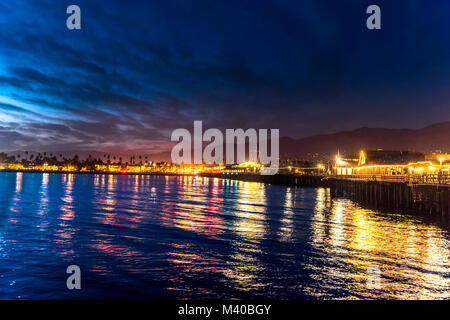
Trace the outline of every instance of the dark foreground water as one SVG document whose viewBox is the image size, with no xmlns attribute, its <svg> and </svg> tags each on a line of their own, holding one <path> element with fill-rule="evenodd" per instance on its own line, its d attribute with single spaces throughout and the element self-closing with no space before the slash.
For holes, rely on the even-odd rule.
<svg viewBox="0 0 450 320">
<path fill-rule="evenodd" d="M 382 213 L 364 209 L 349 200 L 331 199 L 327 189 L 296 188 L 214 179 L 190 177 L 0 173 L 0 299 L 115 298 L 229 298 L 322 299 L 347 298 L 450 298 L 450 244 L 448 232 L 410 216 Z M 73 264 L 81 267 L 82 290 L 69 291 L 66 287 L 66 267 Z"/>
</svg>

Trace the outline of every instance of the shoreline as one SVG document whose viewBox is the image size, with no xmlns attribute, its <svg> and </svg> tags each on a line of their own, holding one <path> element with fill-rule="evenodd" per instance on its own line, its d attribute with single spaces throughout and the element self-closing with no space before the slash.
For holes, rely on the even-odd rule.
<svg viewBox="0 0 450 320">
<path fill-rule="evenodd" d="M 303 175 L 283 174 L 267 175 L 263 175 L 248 173 L 238 174 L 214 173 L 201 173 L 197 174 L 187 173 L 173 173 L 151 172 L 146 173 L 128 172 L 127 173 L 117 172 L 89 171 L 91 172 L 69 171 L 35 170 L 24 170 L 0 169 L 0 172 L 19 173 L 28 173 L 41 174 L 45 173 L 66 174 L 97 175 L 121 175 L 125 176 L 127 175 L 158 176 L 188 176 L 201 177 L 214 178 L 252 182 L 282 185 L 289 186 L 312 187 L 326 187 L 326 184 L 322 181 L 325 176 Z"/>
<path fill-rule="evenodd" d="M 22 170 L 4 169 L 0 169 L 0 173 L 2 172 L 17 173 L 46 173 L 53 174 L 51 173 L 58 174 L 70 174 L 93 175 L 125 175 L 123 176 L 130 175 L 151 175 L 174 176 L 199 176 L 192 174 L 170 173 L 135 173 L 129 172 L 125 173 L 119 172 L 114 172 L 92 171 L 87 172 L 73 171 L 65 171 L 43 170 Z"/>
</svg>

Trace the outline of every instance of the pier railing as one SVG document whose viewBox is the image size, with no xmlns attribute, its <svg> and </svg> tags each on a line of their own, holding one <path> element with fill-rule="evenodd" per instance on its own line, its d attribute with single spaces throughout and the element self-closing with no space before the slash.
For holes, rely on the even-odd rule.
<svg viewBox="0 0 450 320">
<path fill-rule="evenodd" d="M 426 175 L 399 175 L 395 176 L 375 175 L 329 175 L 329 177 L 340 179 L 354 180 L 373 181 L 379 181 L 402 182 L 414 184 L 427 184 L 446 185 L 450 185 L 450 175 L 430 174 Z"/>
</svg>

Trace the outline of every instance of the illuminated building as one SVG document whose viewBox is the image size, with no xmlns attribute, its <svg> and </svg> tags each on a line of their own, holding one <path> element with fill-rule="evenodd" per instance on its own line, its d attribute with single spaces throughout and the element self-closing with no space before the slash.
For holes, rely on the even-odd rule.
<svg viewBox="0 0 450 320">
<path fill-rule="evenodd" d="M 373 180 L 408 181 L 412 179 L 421 182 L 442 182 L 448 180 L 450 165 L 445 162 L 449 157 L 445 157 L 446 155 L 427 156 L 420 153 L 412 152 L 374 150 L 376 151 L 361 151 L 358 159 L 344 159 L 339 156 L 336 159 L 332 174 L 349 178 Z M 431 159 L 426 161 L 425 159 Z"/>
</svg>

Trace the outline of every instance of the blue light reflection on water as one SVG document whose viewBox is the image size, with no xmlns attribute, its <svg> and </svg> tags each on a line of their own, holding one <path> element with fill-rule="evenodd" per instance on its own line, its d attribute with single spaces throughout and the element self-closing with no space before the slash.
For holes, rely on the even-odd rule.
<svg viewBox="0 0 450 320">
<path fill-rule="evenodd" d="M 381 213 L 365 209 L 346 199 L 331 199 L 327 189 L 297 188 L 197 177 L 4 173 L 0 177 L 0 299 L 112 298 L 262 298 L 297 299 L 376 298 L 450 298 L 449 232 L 410 216 Z M 82 271 L 82 291 L 66 290 L 66 267 L 71 264 L 78 264 Z M 381 271 L 381 290 L 367 289 L 368 270 L 373 265 Z"/>
</svg>

